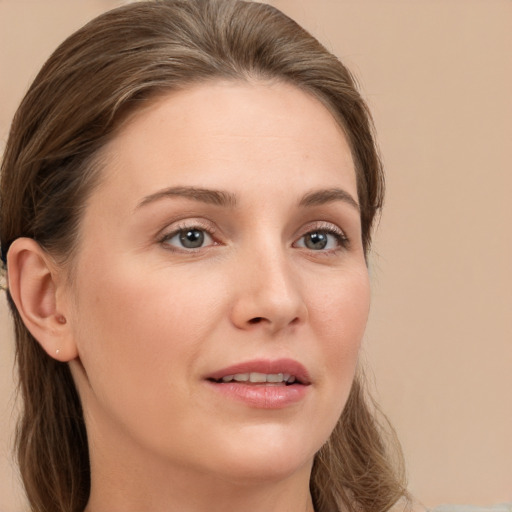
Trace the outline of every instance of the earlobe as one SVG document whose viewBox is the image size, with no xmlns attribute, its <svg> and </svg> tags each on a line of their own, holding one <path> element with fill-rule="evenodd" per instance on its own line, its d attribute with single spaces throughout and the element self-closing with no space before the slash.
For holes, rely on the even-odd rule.
<svg viewBox="0 0 512 512">
<path fill-rule="evenodd" d="M 7 256 L 8 280 L 8 288 L 19 313 L 26 327 L 47 353 L 52 357 L 61 361 L 69 361 L 77 357 L 77 351 L 66 316 L 65 304 L 60 299 L 59 288 L 62 284 L 57 267 L 52 259 L 41 247 L 36 241 L 28 238 L 19 238 L 12 243 Z"/>
</svg>

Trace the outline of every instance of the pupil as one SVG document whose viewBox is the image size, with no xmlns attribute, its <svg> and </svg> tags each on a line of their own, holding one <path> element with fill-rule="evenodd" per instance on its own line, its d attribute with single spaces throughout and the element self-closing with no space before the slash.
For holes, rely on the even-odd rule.
<svg viewBox="0 0 512 512">
<path fill-rule="evenodd" d="M 310 234 L 306 236 L 305 245 L 310 249 L 316 250 L 325 248 L 327 244 L 327 234 L 320 232 L 316 232 Z"/>
<path fill-rule="evenodd" d="M 196 248 L 201 247 L 204 241 L 204 234 L 202 231 L 194 229 L 184 231 L 180 233 L 180 240 L 183 246 L 187 248 Z"/>
</svg>

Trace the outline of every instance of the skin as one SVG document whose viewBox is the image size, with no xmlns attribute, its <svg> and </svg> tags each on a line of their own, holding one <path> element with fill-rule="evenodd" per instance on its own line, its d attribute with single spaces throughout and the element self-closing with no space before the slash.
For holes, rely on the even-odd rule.
<svg viewBox="0 0 512 512">
<path fill-rule="evenodd" d="M 327 109 L 315 98 L 289 85 L 277 83 L 218 83 L 200 85 L 164 96 L 130 118 L 103 152 L 103 180 L 88 200 L 82 222 L 74 278 L 68 286 L 60 285 L 57 303 L 77 356 L 69 362 L 83 403 L 90 446 L 92 484 L 88 512 L 149 510 L 190 512 L 231 510 L 258 511 L 313 511 L 308 485 L 314 455 L 328 438 L 346 402 L 354 375 L 369 308 L 369 282 L 361 240 L 359 210 L 346 197 L 358 200 L 354 165 L 344 134 Z M 210 373 L 243 360 L 291 358 L 306 366 L 312 380 L 304 399 L 287 407 L 271 410 L 252 407 L 214 392 L 204 378 Z M 192 197 L 159 194 L 170 187 L 192 187 L 227 192 L 234 201 L 222 206 Z M 205 234 L 205 245 L 196 249 L 183 248 L 175 232 L 193 227 Z M 298 206 L 305 194 L 327 189 L 340 189 L 347 195 L 313 204 Z M 329 240 L 325 249 L 307 247 L 308 233 L 319 233 Z M 347 244 L 329 230 L 349 239 Z"/>
</svg>

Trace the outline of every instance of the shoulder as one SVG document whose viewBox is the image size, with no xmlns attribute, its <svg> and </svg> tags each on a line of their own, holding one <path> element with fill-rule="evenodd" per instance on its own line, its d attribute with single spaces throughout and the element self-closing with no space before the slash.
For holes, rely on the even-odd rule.
<svg viewBox="0 0 512 512">
<path fill-rule="evenodd" d="M 389 512 L 431 512 L 417 500 L 413 497 L 409 496 L 410 497 L 405 497 L 401 499 L 387 511 Z"/>
<path fill-rule="evenodd" d="M 512 502 L 486 506 L 463 505 L 451 504 L 443 504 L 435 507 L 427 508 L 414 498 L 410 498 L 408 499 L 403 499 L 396 503 L 388 512 L 512 512 Z"/>
<path fill-rule="evenodd" d="M 442 505 L 429 509 L 428 512 L 512 512 L 512 503 L 505 503 L 496 505 L 486 506 L 459 505 L 447 505 L 449 504 Z"/>
</svg>

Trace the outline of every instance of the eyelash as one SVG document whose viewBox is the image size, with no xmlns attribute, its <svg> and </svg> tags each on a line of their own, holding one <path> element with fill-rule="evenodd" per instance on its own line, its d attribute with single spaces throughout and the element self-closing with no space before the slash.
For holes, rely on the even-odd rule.
<svg viewBox="0 0 512 512">
<path fill-rule="evenodd" d="M 349 248 L 350 243 L 349 239 L 344 232 L 336 226 L 329 223 L 323 223 L 312 226 L 310 225 L 307 230 L 293 245 L 295 246 L 299 240 L 303 240 L 306 236 L 318 233 L 326 234 L 334 237 L 337 243 L 336 248 L 316 250 L 305 247 L 300 247 L 315 253 L 326 255 L 331 254 L 340 250 L 345 250 Z"/>
<path fill-rule="evenodd" d="M 181 248 L 173 246 L 169 243 L 171 239 L 183 232 L 197 231 L 205 233 L 213 240 L 216 231 L 212 225 L 206 225 L 199 222 L 194 222 L 192 223 L 184 223 L 177 226 L 173 229 L 160 237 L 159 242 L 162 245 L 168 250 L 175 252 L 179 252 L 194 253 L 201 249 L 204 249 L 205 247 L 191 248 Z M 214 243 L 209 245 L 208 247 L 212 245 L 220 245 L 214 241 Z"/>
<path fill-rule="evenodd" d="M 162 245 L 168 250 L 175 252 L 194 253 L 219 244 L 215 239 L 215 233 L 216 231 L 212 225 L 207 225 L 196 222 L 191 223 L 184 223 L 175 227 L 172 231 L 166 233 L 160 237 L 159 242 Z M 307 231 L 298 238 L 291 246 L 307 250 L 314 253 L 325 254 L 330 254 L 337 251 L 349 248 L 350 242 L 348 238 L 341 229 L 329 223 L 312 226 L 310 225 Z M 176 247 L 168 243 L 171 239 L 186 231 L 190 232 L 195 231 L 206 233 L 214 242 L 208 245 L 195 248 Z M 306 247 L 297 247 L 297 243 L 306 237 L 315 233 L 320 233 L 329 235 L 334 237 L 337 243 L 335 248 L 317 250 Z"/>
</svg>

